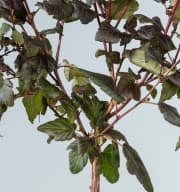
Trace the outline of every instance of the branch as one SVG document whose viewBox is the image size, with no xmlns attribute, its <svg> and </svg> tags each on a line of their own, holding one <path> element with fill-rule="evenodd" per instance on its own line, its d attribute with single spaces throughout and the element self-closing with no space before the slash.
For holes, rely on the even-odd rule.
<svg viewBox="0 0 180 192">
<path fill-rule="evenodd" d="M 165 29 L 164 34 L 167 35 L 169 28 L 173 20 L 174 15 L 179 4 L 180 0 L 175 0 L 174 6 L 173 6 L 171 14 L 169 17 L 168 22 Z"/>
<path fill-rule="evenodd" d="M 77 122 L 79 126 L 80 131 L 86 136 L 88 136 L 88 135 L 83 125 L 79 115 L 77 117 Z"/>
</svg>

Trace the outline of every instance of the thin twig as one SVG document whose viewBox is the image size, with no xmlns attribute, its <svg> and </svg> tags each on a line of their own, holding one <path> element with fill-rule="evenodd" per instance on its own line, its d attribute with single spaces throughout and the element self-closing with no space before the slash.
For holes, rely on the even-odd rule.
<svg viewBox="0 0 180 192">
<path fill-rule="evenodd" d="M 108 5 L 106 9 L 106 20 L 111 20 L 110 16 L 111 10 L 111 6 L 112 0 L 108 0 L 107 4 L 108 2 Z"/>
<path fill-rule="evenodd" d="M 77 122 L 79 126 L 80 131 L 85 135 L 83 136 L 88 136 L 88 135 L 84 127 L 80 118 L 80 115 L 78 115 L 77 118 Z"/>
<path fill-rule="evenodd" d="M 175 0 L 175 2 L 171 12 L 171 15 L 169 17 L 168 22 L 165 29 L 164 34 L 167 35 L 168 31 L 173 20 L 174 15 L 179 4 L 180 0 Z"/>
<path fill-rule="evenodd" d="M 177 59 L 180 52 L 180 43 L 179 46 L 174 59 L 173 62 L 175 63 Z"/>
<path fill-rule="evenodd" d="M 113 116 L 118 114 L 131 100 L 130 96 L 129 98 L 126 99 L 126 101 L 124 101 L 121 105 L 117 107 L 117 109 L 108 115 L 108 118 L 114 117 Z"/>
<path fill-rule="evenodd" d="M 96 3 L 93 4 L 96 14 L 97 14 L 96 18 L 97 18 L 98 25 L 100 26 L 101 24 L 100 17 L 99 19 L 98 11 Z"/>
<path fill-rule="evenodd" d="M 139 83 L 139 86 L 141 86 L 147 83 L 146 82 L 146 81 L 150 73 L 147 71 L 142 79 Z"/>
</svg>

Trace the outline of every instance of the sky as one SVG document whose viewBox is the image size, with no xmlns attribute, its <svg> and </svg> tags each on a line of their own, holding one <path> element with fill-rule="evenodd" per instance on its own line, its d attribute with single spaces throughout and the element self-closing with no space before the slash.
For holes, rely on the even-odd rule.
<svg viewBox="0 0 180 192">
<path fill-rule="evenodd" d="M 28 120 L 25 110 L 21 102 L 16 101 L 15 106 L 7 111 L 4 115 L 0 124 L 0 132 L 3 136 L 0 140 L 0 191 L 5 192 L 60 192 L 79 191 L 77 192 L 89 191 L 90 181 L 90 164 L 80 173 L 75 175 L 70 173 L 68 162 L 68 152 L 66 149 L 68 142 L 54 142 L 47 144 L 47 135 L 39 132 L 36 129 L 39 124 L 54 119 L 53 113 L 49 112 L 45 117 L 41 117 L 40 122 L 37 118 L 33 125 Z M 179 128 L 167 123 L 159 112 L 156 106 L 146 105 L 142 105 L 134 111 L 115 126 L 122 131 L 132 146 L 137 150 L 143 161 L 151 177 L 155 192 L 164 192 L 168 191 L 179 192 L 180 186 L 179 178 L 180 166 L 180 151 L 174 152 L 176 143 L 180 134 Z M 102 45 L 94 41 L 97 26 L 96 21 L 88 25 L 83 25 L 76 23 L 65 25 L 64 33 L 61 50 L 60 60 L 66 59 L 80 67 L 90 70 L 95 70 L 102 73 L 104 60 L 96 59 L 94 55 L 97 49 Z M 111 191 L 116 192 L 144 192 L 142 185 L 138 182 L 135 176 L 129 175 L 126 169 L 125 160 L 121 154 L 120 179 L 116 184 L 110 184 L 102 177 L 101 190 L 103 192 Z M 164 8 L 153 0 L 147 1 L 139 0 L 140 6 L 140 12 L 152 17 L 157 15 L 161 17 L 164 25 L 168 18 L 163 15 Z M 38 28 L 49 27 L 55 24 L 49 19 L 45 13 L 41 11 L 36 21 Z M 176 107 L 180 112 L 180 106 L 177 100 L 173 99 L 170 103 Z M 51 37 L 52 43 L 56 46 L 57 42 L 57 38 Z M 35 4 L 36 0 L 30 0 L 31 5 Z M 105 96 L 102 92 L 100 97 L 104 98 Z"/>
</svg>

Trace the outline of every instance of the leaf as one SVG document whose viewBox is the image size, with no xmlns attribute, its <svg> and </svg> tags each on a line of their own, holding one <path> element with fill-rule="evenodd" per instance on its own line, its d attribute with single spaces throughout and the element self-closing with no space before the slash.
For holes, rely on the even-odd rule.
<svg viewBox="0 0 180 192">
<path fill-rule="evenodd" d="M 4 81 L 3 79 L 2 85 L 0 87 L 0 103 L 1 107 L 3 105 L 10 106 L 14 105 L 14 97 L 13 88 L 12 90 L 13 85 L 10 80 L 6 79 Z M 2 109 L 4 109 L 3 107 Z"/>
<path fill-rule="evenodd" d="M 120 53 L 117 51 L 113 51 L 109 52 L 102 50 L 98 50 L 95 55 L 97 57 L 104 55 L 106 56 L 106 63 L 109 64 L 119 64 L 120 62 Z"/>
<path fill-rule="evenodd" d="M 160 47 L 153 47 L 151 43 L 147 42 L 149 43 L 145 43 L 144 47 L 145 57 L 145 62 L 149 62 L 147 61 L 152 60 L 159 62 L 157 63 L 164 63 L 164 51 L 162 51 Z"/>
<path fill-rule="evenodd" d="M 34 120 L 37 116 L 37 115 L 44 114 L 46 109 L 47 105 L 44 98 L 42 94 L 43 93 L 39 91 L 34 94 L 36 95 L 32 95 L 26 96 L 23 98 L 23 103 L 27 113 L 29 119 L 32 124 Z"/>
<path fill-rule="evenodd" d="M 19 90 L 22 94 L 27 91 L 29 91 L 33 92 L 38 86 L 39 79 L 47 73 L 46 67 L 44 62 L 42 56 L 39 55 L 39 56 L 32 57 L 25 60 L 21 65 L 22 66 L 17 66 L 19 67 L 17 75 L 19 82 Z"/>
<path fill-rule="evenodd" d="M 2 23 L 2 24 L 0 28 L 0 36 L 2 36 L 2 35 L 7 33 L 7 31 L 8 33 L 11 28 L 11 24 L 10 26 L 8 23 Z"/>
<path fill-rule="evenodd" d="M 137 32 L 137 33 L 139 36 L 141 38 L 145 40 L 150 40 L 156 36 L 154 35 L 158 35 L 156 34 L 160 32 L 158 31 L 157 33 L 157 29 L 152 25 L 147 25 L 140 27 L 140 28 Z"/>
<path fill-rule="evenodd" d="M 155 98 L 156 97 L 158 92 L 157 93 L 157 89 L 155 89 L 151 92 L 151 96 L 154 100 Z M 146 88 L 149 92 L 153 87 L 153 85 L 148 84 L 147 86 L 146 84 Z"/>
<path fill-rule="evenodd" d="M 70 148 L 69 157 L 69 166 L 71 173 L 76 174 L 83 170 L 83 169 L 86 165 L 88 161 L 88 154 L 86 153 L 83 154 L 79 153 L 78 146 L 78 144 L 76 140 L 75 142 L 71 143 L 68 147 L 69 150 Z"/>
<path fill-rule="evenodd" d="M 158 26 L 159 30 L 163 31 L 164 29 L 164 28 L 159 17 L 156 16 L 152 18 L 152 24 L 154 24 L 157 28 Z"/>
<path fill-rule="evenodd" d="M 159 109 L 160 111 L 163 115 L 164 119 L 170 123 L 179 127 L 180 127 L 180 115 L 177 110 L 177 109 L 165 103 L 160 102 L 159 105 Z"/>
<path fill-rule="evenodd" d="M 74 98 L 76 101 L 80 106 L 89 120 L 90 120 L 90 123 L 93 128 L 100 128 L 101 130 L 105 127 L 106 123 L 106 116 L 107 106 L 107 102 L 103 101 L 101 101 L 95 96 L 83 96 L 83 98 L 79 97 L 80 96 L 73 94 Z"/>
<path fill-rule="evenodd" d="M 163 102 L 169 99 L 170 99 L 175 95 L 177 91 L 177 87 L 169 81 L 164 81 L 166 82 L 162 83 L 162 89 L 160 98 L 160 102 Z"/>
<path fill-rule="evenodd" d="M 119 152 L 117 144 L 109 144 L 100 155 L 100 171 L 103 175 L 110 183 L 114 183 L 118 181 L 119 177 L 119 173 L 118 169 L 120 165 L 120 159 Z"/>
<path fill-rule="evenodd" d="M 18 32 L 17 30 L 13 30 L 12 34 L 12 38 L 16 44 L 17 43 L 19 45 L 20 45 L 24 44 L 24 39 L 22 33 Z"/>
<path fill-rule="evenodd" d="M 150 72 L 159 76 L 162 74 L 163 74 L 169 70 L 167 67 L 163 66 L 162 65 L 162 69 L 159 63 L 157 61 L 150 59 L 146 62 L 145 60 L 145 56 L 144 56 L 145 54 L 144 47 L 140 47 L 140 48 L 133 49 L 127 52 L 127 54 L 126 54 L 130 61 L 134 64 L 140 67 L 142 67 Z M 170 75 L 174 74 L 174 71 L 170 71 L 168 75 Z"/>
<path fill-rule="evenodd" d="M 61 117 L 60 118 L 53 120 L 55 121 L 50 121 L 39 126 L 38 125 L 38 130 L 44 133 L 48 134 L 49 137 L 53 137 L 56 141 L 63 141 L 72 139 L 75 135 L 75 133 L 76 125 L 74 123 L 70 123 L 68 119 Z"/>
<path fill-rule="evenodd" d="M 91 22 L 96 17 L 96 13 L 92 10 L 89 8 L 91 7 L 81 1 L 77 0 L 73 1 L 75 2 L 75 6 L 76 12 L 82 24 L 87 24 Z"/>
<path fill-rule="evenodd" d="M 94 145 L 95 143 L 94 138 L 84 137 L 79 137 L 78 139 L 77 137 L 78 144 L 77 142 L 79 153 L 79 154 L 83 154 L 88 153 L 92 150 L 93 147 L 94 149 Z"/>
<path fill-rule="evenodd" d="M 109 22 L 105 21 L 103 22 L 102 22 L 96 34 L 95 39 L 96 41 L 105 42 L 114 43 L 118 43 L 120 39 L 120 31 L 111 25 Z"/>
<path fill-rule="evenodd" d="M 135 79 L 134 78 L 130 73 L 125 73 L 125 72 L 120 74 L 121 77 L 118 83 L 117 88 L 119 95 L 123 97 L 125 99 L 129 97 L 133 97 L 133 99 L 138 100 L 140 99 L 141 94 L 139 85 L 138 85 L 134 83 Z"/>
<path fill-rule="evenodd" d="M 96 94 L 96 91 L 94 87 L 90 84 L 85 84 L 87 85 L 77 85 L 73 86 L 73 87 L 72 91 L 79 94 L 85 95 L 89 95 L 94 94 L 92 95 Z"/>
<path fill-rule="evenodd" d="M 164 50 L 166 52 L 173 50 L 177 49 L 176 48 L 172 40 L 168 35 L 160 34 L 157 36 L 156 36 L 154 40 L 158 47 L 159 45 L 163 51 Z"/>
<path fill-rule="evenodd" d="M 38 45 L 36 45 L 38 44 L 36 43 L 40 41 L 35 37 L 27 36 L 27 35 L 23 33 L 24 43 L 24 47 L 26 51 L 25 54 L 26 58 L 30 58 L 36 56 L 37 56 L 40 51 L 40 50 L 44 44 L 40 43 L 42 44 L 40 47 L 39 42 Z"/>
<path fill-rule="evenodd" d="M 175 151 L 177 151 L 180 147 L 180 138 L 179 136 L 178 143 L 177 141 Z"/>
<path fill-rule="evenodd" d="M 43 56 L 44 65 L 46 69 L 49 73 L 53 71 L 55 69 L 56 63 L 55 59 L 50 55 L 48 54 L 44 55 Z"/>
<path fill-rule="evenodd" d="M 125 33 L 121 33 L 120 38 L 121 39 L 120 42 L 120 46 L 125 45 L 129 43 L 130 43 L 130 42 L 132 39 L 133 38 L 132 35 L 124 32 Z"/>
<path fill-rule="evenodd" d="M 119 96 L 117 91 L 114 85 L 114 83 L 111 77 L 108 76 L 103 74 L 91 72 L 86 70 L 81 69 L 77 68 L 81 71 L 87 76 L 89 77 L 91 81 L 101 88 L 106 94 L 115 99 L 119 102 L 122 102 L 124 99 L 120 96 Z"/>
<path fill-rule="evenodd" d="M 23 3 L 22 4 L 22 0 L 16 0 L 10 1 L 10 3 L 9 5 L 9 1 L 5 0 L 1 0 L 0 3 L 0 10 L 1 16 L 9 21 L 11 21 L 11 18 L 9 16 L 11 13 L 12 8 L 14 10 L 14 14 L 13 17 L 14 15 L 13 22 L 16 24 L 21 24 L 25 22 L 26 21 L 26 17 L 27 13 Z"/>
<path fill-rule="evenodd" d="M 41 90 L 43 94 L 46 98 L 49 98 L 56 99 L 60 96 L 61 92 L 56 86 L 52 84 L 44 78 L 42 77 L 39 82 L 40 84 Z"/>
<path fill-rule="evenodd" d="M 112 138 L 113 140 L 117 140 L 122 141 L 120 140 L 127 141 L 125 137 L 122 133 L 117 130 L 110 129 L 108 132 L 107 131 L 105 135 L 107 135 L 107 136 Z"/>
<path fill-rule="evenodd" d="M 67 19 L 67 18 L 72 16 L 74 10 L 73 6 L 69 3 L 66 2 L 68 1 L 60 0 L 45 0 L 42 2 L 38 2 L 36 5 L 45 10 L 48 14 L 54 16 L 52 17 L 58 20 L 60 20 Z"/>
<path fill-rule="evenodd" d="M 178 71 L 177 71 L 172 75 L 167 78 L 174 84 L 175 84 L 175 85 L 180 87 L 180 72 Z"/>
<path fill-rule="evenodd" d="M 153 192 L 153 187 L 150 178 L 146 169 L 143 163 L 138 154 L 130 145 L 126 143 L 126 144 L 123 145 L 123 150 L 124 156 L 125 156 L 127 160 L 126 164 L 128 172 L 133 175 L 137 175 L 136 176 L 139 181 L 148 192 Z"/>
<path fill-rule="evenodd" d="M 119 18 L 122 14 L 123 13 L 126 6 L 128 6 L 127 10 L 124 16 L 123 17 L 123 18 L 127 18 L 131 16 L 131 14 L 132 16 L 134 12 L 138 10 L 139 5 L 137 1 L 135 0 L 116 0 L 111 3 L 110 16 L 113 19 L 119 19 Z"/>
<path fill-rule="evenodd" d="M 125 26 L 124 24 L 124 29 L 125 29 L 131 33 L 135 33 L 134 32 L 136 33 L 135 29 L 137 25 L 137 18 L 134 16 L 129 17 L 126 21 Z"/>
</svg>

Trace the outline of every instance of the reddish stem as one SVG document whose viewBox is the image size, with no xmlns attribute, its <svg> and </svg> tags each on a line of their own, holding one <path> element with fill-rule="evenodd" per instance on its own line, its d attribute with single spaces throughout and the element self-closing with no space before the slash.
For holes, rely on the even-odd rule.
<svg viewBox="0 0 180 192">
<path fill-rule="evenodd" d="M 111 6 L 111 2 L 113 1 L 109 0 L 108 1 L 108 5 L 106 9 L 106 18 L 107 20 L 111 20 L 110 16 Z"/>
<path fill-rule="evenodd" d="M 167 35 L 168 31 L 173 20 L 174 15 L 179 4 L 180 0 L 175 0 L 174 6 L 173 6 L 171 14 L 169 17 L 168 22 L 165 29 L 164 34 Z"/>
</svg>

